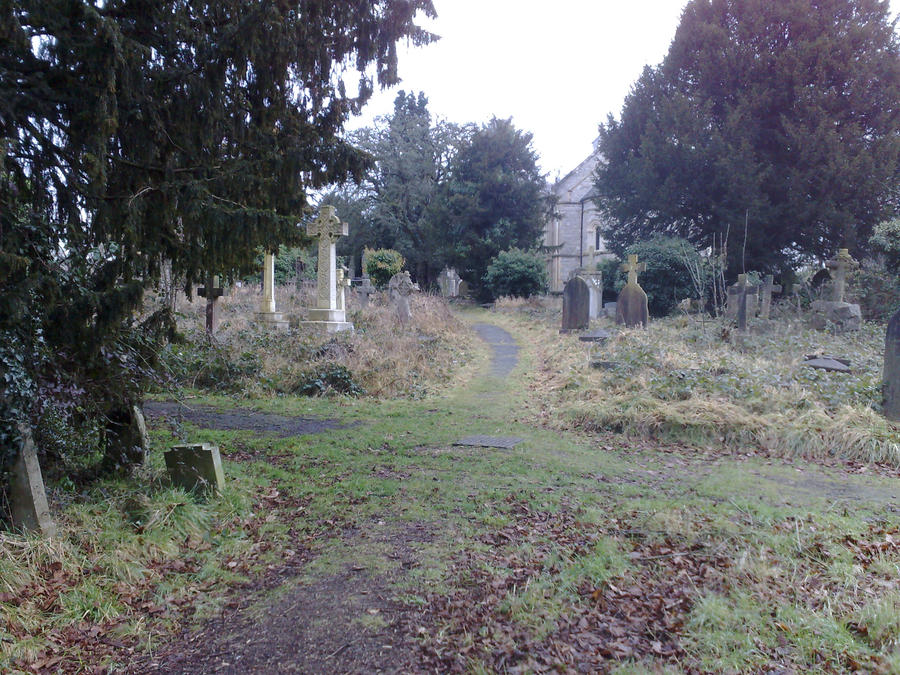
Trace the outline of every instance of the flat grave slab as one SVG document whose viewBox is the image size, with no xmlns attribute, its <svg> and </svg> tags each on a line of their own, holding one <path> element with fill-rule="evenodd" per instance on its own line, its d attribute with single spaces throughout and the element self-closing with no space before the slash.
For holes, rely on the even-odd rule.
<svg viewBox="0 0 900 675">
<path fill-rule="evenodd" d="M 455 442 L 454 445 L 463 446 L 490 447 L 510 449 L 525 440 L 521 438 L 511 437 L 499 437 L 483 435 L 474 435 L 466 437 Z"/>
</svg>

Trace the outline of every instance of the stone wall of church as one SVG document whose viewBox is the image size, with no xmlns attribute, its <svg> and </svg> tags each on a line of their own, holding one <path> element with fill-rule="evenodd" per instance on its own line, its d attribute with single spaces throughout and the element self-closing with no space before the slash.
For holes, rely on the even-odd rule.
<svg viewBox="0 0 900 675">
<path fill-rule="evenodd" d="M 553 186 L 552 192 L 558 200 L 557 205 L 558 218 L 550 223 L 545 233 L 544 242 L 549 247 L 563 245 L 549 256 L 548 269 L 552 291 L 559 292 L 576 270 L 590 264 L 590 249 L 597 251 L 597 261 L 607 253 L 605 243 L 596 233 L 602 221 L 591 195 L 593 191 L 593 172 L 600 155 L 595 152 L 570 173 Z"/>
</svg>

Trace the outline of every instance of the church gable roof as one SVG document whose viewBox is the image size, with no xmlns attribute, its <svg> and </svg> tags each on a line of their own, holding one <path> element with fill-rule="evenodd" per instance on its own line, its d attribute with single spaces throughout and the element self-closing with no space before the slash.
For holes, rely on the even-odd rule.
<svg viewBox="0 0 900 675">
<path fill-rule="evenodd" d="M 603 160 L 599 150 L 595 150 L 575 168 L 554 184 L 551 191 L 563 202 L 579 202 L 590 198 L 594 188 L 593 179 L 594 170 L 599 162 Z"/>
</svg>

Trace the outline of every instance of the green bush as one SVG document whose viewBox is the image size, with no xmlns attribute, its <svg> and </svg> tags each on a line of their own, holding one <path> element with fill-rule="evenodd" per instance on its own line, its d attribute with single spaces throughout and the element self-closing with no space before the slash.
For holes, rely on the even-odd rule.
<svg viewBox="0 0 900 675">
<path fill-rule="evenodd" d="M 685 262 L 685 257 L 696 259 L 699 255 L 694 247 L 685 239 L 660 235 L 646 241 L 634 244 L 625 249 L 626 254 L 634 254 L 638 256 L 639 262 L 646 263 L 646 271 L 639 274 L 638 283 L 647 294 L 650 315 L 660 317 L 670 314 L 681 300 L 697 295 Z M 626 275 L 619 265 L 612 285 L 617 293 L 625 285 Z"/>
<path fill-rule="evenodd" d="M 887 322 L 893 314 L 900 309 L 900 278 L 897 274 L 897 267 L 886 266 L 883 261 L 863 260 L 860 268 L 854 276 L 850 299 L 859 303 L 863 318 L 870 321 Z"/>
<path fill-rule="evenodd" d="M 332 393 L 358 396 L 365 393 L 364 388 L 354 380 L 352 372 L 343 365 L 335 364 L 324 364 L 302 374 L 295 388 L 296 393 L 309 396 L 323 395 Z"/>
<path fill-rule="evenodd" d="M 393 276 L 401 271 L 406 261 L 400 253 L 392 249 L 366 250 L 366 271 L 376 288 L 382 289 L 386 287 Z"/>
<path fill-rule="evenodd" d="M 893 220 L 883 222 L 875 226 L 874 230 L 869 242 L 874 252 L 884 257 L 887 269 L 897 271 L 900 267 L 900 217 Z"/>
<path fill-rule="evenodd" d="M 529 297 L 546 291 L 548 284 L 546 265 L 542 257 L 534 252 L 522 250 L 514 247 L 507 251 L 500 252 L 489 264 L 484 279 L 484 283 L 492 298 L 507 296 L 512 297 Z"/>
</svg>

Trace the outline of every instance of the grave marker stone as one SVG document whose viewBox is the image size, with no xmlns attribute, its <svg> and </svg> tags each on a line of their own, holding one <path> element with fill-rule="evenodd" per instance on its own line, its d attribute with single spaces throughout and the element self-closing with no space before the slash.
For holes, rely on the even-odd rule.
<svg viewBox="0 0 900 675">
<path fill-rule="evenodd" d="M 886 418 L 896 422 L 900 422 L 900 310 L 889 320 L 886 332 L 883 377 L 883 410 Z"/>
<path fill-rule="evenodd" d="M 194 490 L 220 492 L 224 487 L 224 473 L 222 467 L 220 452 L 217 446 L 206 443 L 176 445 L 164 454 L 166 466 L 171 480 L 174 485 L 190 492 Z"/>
<path fill-rule="evenodd" d="M 274 254 L 267 251 L 264 255 L 263 284 L 263 297 L 260 305 L 260 309 L 255 316 L 258 322 L 269 327 L 277 329 L 284 329 L 288 328 L 288 322 L 284 318 L 283 313 L 276 311 L 275 299 L 274 260 Z"/>
<path fill-rule="evenodd" d="M 328 332 L 334 332 L 353 329 L 352 324 L 347 322 L 344 308 L 338 306 L 338 285 L 336 263 L 336 241 L 349 233 L 347 224 L 340 221 L 333 206 L 326 205 L 321 207 L 319 215 L 307 225 L 307 234 L 318 239 L 318 257 L 316 307 L 308 309 L 310 320 L 303 324 L 324 328 Z"/>
<path fill-rule="evenodd" d="M 591 293 L 589 284 L 583 277 L 575 276 L 566 283 L 563 293 L 562 322 L 561 333 L 588 329 L 590 322 L 590 305 Z"/>
<path fill-rule="evenodd" d="M 627 283 L 620 292 L 616 302 L 616 322 L 630 328 L 640 326 L 646 328 L 649 321 L 648 299 L 646 293 L 637 283 L 638 273 L 646 271 L 646 263 L 638 263 L 638 255 L 629 255 L 626 263 L 622 265 L 622 269 L 628 274 Z"/>
<path fill-rule="evenodd" d="M 773 293 L 781 293 L 783 286 L 774 283 L 774 276 L 770 274 L 765 277 L 763 284 L 759 287 L 760 299 L 760 305 L 759 316 L 761 319 L 768 320 L 770 315 L 772 296 Z"/>
<path fill-rule="evenodd" d="M 412 317 L 412 314 L 409 301 L 409 297 L 414 291 L 418 290 L 418 286 L 412 282 L 408 271 L 403 271 L 393 276 L 389 282 L 389 290 L 390 296 L 395 305 L 398 319 L 401 325 L 408 324 Z"/>
<path fill-rule="evenodd" d="M 862 321 L 861 310 L 859 304 L 849 303 L 844 301 L 846 286 L 847 272 L 853 268 L 858 267 L 858 263 L 850 256 L 848 249 L 840 249 L 835 258 L 826 262 L 826 266 L 829 270 L 833 270 L 832 279 L 832 300 L 817 300 L 812 303 L 813 314 L 811 320 L 813 327 L 822 330 L 830 325 L 840 332 L 860 330 Z"/>
<path fill-rule="evenodd" d="M 341 266 L 336 273 L 336 300 L 338 310 L 346 311 L 346 289 L 350 287 L 351 281 L 347 275 L 347 270 Z"/>
<path fill-rule="evenodd" d="M 19 425 L 20 443 L 19 452 L 10 472 L 9 485 L 9 500 L 11 521 L 14 527 L 28 531 L 37 532 L 47 537 L 56 536 L 56 526 L 51 517 L 37 454 L 29 428 Z"/>
<path fill-rule="evenodd" d="M 442 296 L 446 298 L 454 298 L 459 296 L 459 286 L 461 279 L 454 268 L 444 268 L 439 275 L 437 280 Z"/>
<path fill-rule="evenodd" d="M 218 299 L 223 296 L 224 290 L 220 285 L 218 276 L 208 275 L 205 286 L 198 288 L 197 294 L 206 299 L 205 325 L 206 331 L 209 335 L 214 334 L 217 328 L 219 317 Z"/>
<path fill-rule="evenodd" d="M 737 284 L 733 287 L 735 291 L 730 297 L 736 298 L 737 311 L 736 317 L 738 330 L 745 331 L 747 327 L 747 323 L 748 315 L 753 316 L 748 308 L 748 297 L 754 297 L 758 290 L 758 286 L 752 286 L 747 283 L 747 274 L 739 274 Z"/>
<path fill-rule="evenodd" d="M 356 288 L 356 296 L 359 306 L 363 308 L 367 307 L 369 303 L 369 297 L 376 292 L 375 286 L 373 286 L 369 277 L 363 277 L 359 282 Z"/>
</svg>

